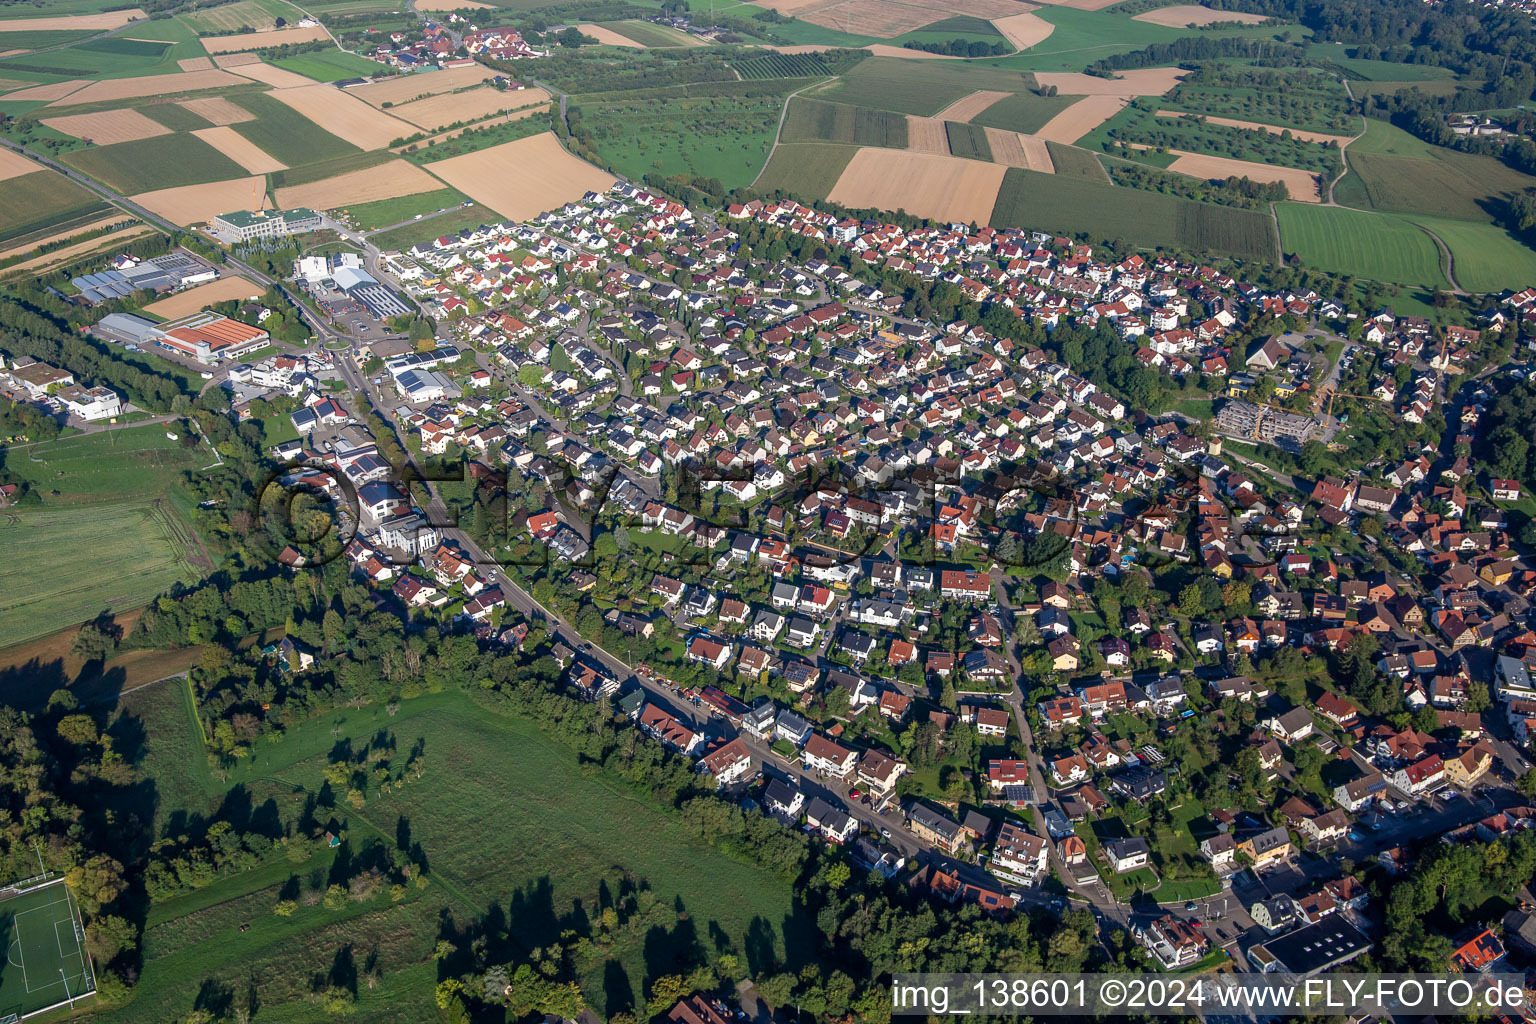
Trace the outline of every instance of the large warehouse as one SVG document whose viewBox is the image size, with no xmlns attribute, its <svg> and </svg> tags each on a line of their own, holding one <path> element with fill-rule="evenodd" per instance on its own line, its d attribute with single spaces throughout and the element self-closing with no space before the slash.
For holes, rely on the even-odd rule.
<svg viewBox="0 0 1536 1024">
<path fill-rule="evenodd" d="M 238 357 L 264 346 L 271 339 L 267 331 L 206 310 L 162 324 L 155 324 L 140 317 L 124 314 L 111 314 L 103 318 L 92 331 L 107 340 L 138 345 L 161 344 L 205 364 Z"/>
<path fill-rule="evenodd" d="M 380 283 L 367 271 L 360 268 L 340 267 L 333 272 L 332 281 L 336 288 L 362 304 L 374 315 L 380 319 L 409 314 L 414 311 L 389 289 Z"/>
</svg>

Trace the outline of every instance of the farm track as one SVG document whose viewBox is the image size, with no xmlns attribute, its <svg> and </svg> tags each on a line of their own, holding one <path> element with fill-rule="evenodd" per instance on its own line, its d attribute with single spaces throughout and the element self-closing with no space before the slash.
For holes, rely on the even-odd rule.
<svg viewBox="0 0 1536 1024">
<path fill-rule="evenodd" d="M 773 143 L 765 157 L 762 165 L 749 187 L 754 187 L 773 157 L 780 143 L 783 128 L 790 102 L 797 96 L 804 92 L 823 87 L 838 79 L 834 76 L 803 87 L 786 96 L 775 132 Z M 565 98 L 562 93 L 561 100 L 561 115 L 563 120 L 565 112 Z"/>
</svg>

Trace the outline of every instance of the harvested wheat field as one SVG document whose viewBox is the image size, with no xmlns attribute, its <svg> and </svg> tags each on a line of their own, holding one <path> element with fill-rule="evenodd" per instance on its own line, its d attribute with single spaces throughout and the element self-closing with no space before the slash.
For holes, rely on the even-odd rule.
<svg viewBox="0 0 1536 1024">
<path fill-rule="evenodd" d="M 597 40 L 600 44 L 605 45 L 646 49 L 642 44 L 619 34 L 610 29 L 595 24 L 585 23 L 576 26 L 581 33 Z"/>
<path fill-rule="evenodd" d="M 299 43 L 327 40 L 331 37 L 322 26 L 303 27 L 293 26 L 262 32 L 199 38 L 203 48 L 212 54 L 253 50 Z"/>
<path fill-rule="evenodd" d="M 406 74 L 347 89 L 346 93 L 375 106 L 385 103 L 404 104 L 427 97 L 473 86 L 495 76 L 498 72 L 477 63 L 472 66 L 437 71 Z"/>
<path fill-rule="evenodd" d="M 1054 30 L 1055 25 L 1028 11 L 1004 17 L 992 19 L 993 26 L 1019 50 L 1025 50 L 1037 45 L 1051 35 Z"/>
<path fill-rule="evenodd" d="M 1212 124 L 1248 130 L 1261 130 L 1278 136 L 1288 131 L 1292 137 L 1311 142 L 1325 144 L 1336 142 L 1342 145 L 1358 137 L 1328 134 L 1272 125 L 1256 122 L 1209 115 L 1170 110 L 1157 110 L 1156 117 L 1198 117 Z"/>
<path fill-rule="evenodd" d="M 412 147 L 421 148 L 454 138 L 467 131 L 487 126 L 488 124 L 519 120 L 531 116 L 544 113 L 547 109 L 546 104 L 541 104 L 510 112 L 481 122 L 475 122 L 410 143 L 391 148 L 392 152 L 401 153 Z M 547 97 L 542 90 L 527 90 L 531 92 L 537 92 Z"/>
<path fill-rule="evenodd" d="M 991 213 L 1006 169 L 1004 165 L 948 156 L 866 147 L 858 150 L 829 194 L 828 201 L 853 209 L 877 208 L 933 218 L 941 221 L 986 223 Z"/>
<path fill-rule="evenodd" d="M 364 150 L 376 150 L 390 145 L 395 139 L 416 134 L 415 127 L 373 107 L 355 97 L 326 84 L 313 84 L 302 87 L 275 90 L 270 95 L 291 107 L 330 133 Z"/>
<path fill-rule="evenodd" d="M 1256 13 L 1236 11 L 1219 11 L 1200 5 L 1176 5 L 1149 11 L 1133 16 L 1135 20 L 1172 28 L 1194 27 L 1217 23 L 1239 22 L 1245 24 L 1257 24 L 1267 20 L 1268 16 Z"/>
<path fill-rule="evenodd" d="M 45 17 L 0 20 L 0 34 L 25 31 L 51 31 L 110 30 L 121 27 L 135 20 L 142 20 L 148 17 L 142 9 L 133 9 L 97 14 Z"/>
<path fill-rule="evenodd" d="M 2 98 L 8 101 L 34 101 L 57 100 L 70 95 L 89 84 L 88 80 L 72 80 L 68 81 L 34 86 L 7 93 Z"/>
<path fill-rule="evenodd" d="M 212 146 L 253 174 L 263 174 L 287 169 L 287 165 L 271 156 L 230 127 L 219 126 L 194 130 L 190 133 Z"/>
<path fill-rule="evenodd" d="M 6 49 L 0 51 L 0 58 L 4 58 L 27 52 L 26 50 L 18 49 Z M 19 83 L 13 82 L 10 80 L 4 80 L 4 88 L 10 88 Z"/>
<path fill-rule="evenodd" d="M 908 133 L 908 150 L 915 152 L 949 156 L 950 152 L 945 122 L 937 118 L 929 118 L 913 115 L 907 115 Z"/>
<path fill-rule="evenodd" d="M 1125 107 L 1130 101 L 1122 96 L 1086 96 L 1053 117 L 1035 133 L 1042 139 L 1071 144 L 1097 128 Z"/>
<path fill-rule="evenodd" d="M 135 203 L 182 227 L 206 223 L 218 214 L 238 210 L 250 210 L 253 203 L 253 191 L 259 198 L 265 185 L 265 177 L 255 176 L 202 184 L 161 189 L 130 197 Z"/>
<path fill-rule="evenodd" d="M 447 93 L 392 107 L 389 113 L 428 131 L 438 130 L 459 122 L 482 120 L 516 106 L 524 106 L 523 93 L 505 92 L 486 86 L 459 93 Z M 539 98 L 529 98 L 526 103 L 540 102 Z"/>
<path fill-rule="evenodd" d="M 1143 96 L 1161 96 L 1173 88 L 1187 73 L 1178 67 L 1136 69 L 1120 71 L 1117 78 L 1107 79 L 1076 72 L 1038 72 L 1035 76 L 1040 87 L 1055 85 L 1060 94 L 1090 96 L 1119 96 L 1131 98 Z"/>
<path fill-rule="evenodd" d="M 212 70 L 215 66 L 213 60 L 209 57 L 194 57 L 182 59 L 177 61 L 179 69 L 184 72 Z"/>
<path fill-rule="evenodd" d="M 889 38 L 913 31 L 956 14 L 884 0 L 844 0 L 842 2 L 797 15 L 803 20 L 820 26 L 858 35 Z"/>
<path fill-rule="evenodd" d="M 42 119 L 41 123 L 65 134 L 102 146 L 168 134 L 172 130 L 133 109 L 116 109 L 83 114 Z"/>
<path fill-rule="evenodd" d="M 432 172 L 443 181 L 503 216 L 513 220 L 525 220 L 579 198 L 588 191 L 604 192 L 615 183 L 614 177 L 566 152 L 552 133 L 545 133 L 432 163 Z"/>
<path fill-rule="evenodd" d="M 0 275 L 11 278 L 29 273 L 38 274 L 56 266 L 72 261 L 95 251 L 114 249 L 124 242 L 156 231 L 149 224 L 135 224 L 118 231 L 48 252 L 40 256 L 9 266 L 0 271 Z M 28 248 L 33 248 L 42 243 L 34 243 Z"/>
<path fill-rule="evenodd" d="M 757 5 L 775 10 L 781 14 L 792 16 L 801 16 L 804 12 L 818 8 L 830 6 L 839 0 L 762 0 Z"/>
<path fill-rule="evenodd" d="M 175 319 L 198 311 L 212 304 L 233 300 L 241 301 L 260 297 L 264 293 L 261 287 L 239 276 L 225 276 L 211 282 L 177 293 L 144 306 L 145 311 L 166 319 Z"/>
<path fill-rule="evenodd" d="M 998 101 L 1013 94 L 1005 92 L 983 90 L 975 92 L 956 101 L 933 116 L 940 121 L 968 122 Z"/>
<path fill-rule="evenodd" d="M 234 73 L 248 79 L 264 83 L 278 89 L 311 87 L 337 91 L 329 84 L 318 84 L 313 80 L 288 70 L 263 63 L 258 61 L 234 67 Z"/>
<path fill-rule="evenodd" d="M 259 55 L 247 52 L 218 54 L 213 57 L 214 63 L 221 68 L 228 68 L 242 66 L 261 62 Z"/>
<path fill-rule="evenodd" d="M 1039 137 L 985 126 L 985 132 L 994 162 L 1002 164 L 1047 173 L 1054 173 L 1055 167 L 1045 140 Z"/>
<path fill-rule="evenodd" d="M 1122 1 L 1120 0 L 1037 0 L 1041 3 L 1087 11 L 1098 11 Z"/>
<path fill-rule="evenodd" d="M 494 5 L 483 3 L 478 0 L 419 0 L 414 6 L 417 10 L 430 12 L 469 9 L 494 9 Z"/>
<path fill-rule="evenodd" d="M 868 50 L 875 56 L 909 60 L 961 60 L 966 59 L 946 54 L 942 54 L 893 46 L 888 44 L 873 43 L 864 45 L 859 48 Z M 831 44 L 800 44 L 796 45 L 778 45 L 762 47 L 776 52 L 789 54 L 823 52 L 840 48 Z"/>
<path fill-rule="evenodd" d="M 949 0 L 927 0 L 925 5 L 944 14 L 951 16 L 958 14 L 965 15 L 987 20 L 1008 17 L 1021 13 L 1038 9 L 1038 4 L 1016 0 Z M 892 2 L 905 2 L 905 0 L 892 0 Z"/>
<path fill-rule="evenodd" d="M 256 115 L 224 97 L 208 97 L 179 101 L 179 105 L 215 125 L 229 125 L 254 120 Z"/>
<path fill-rule="evenodd" d="M 81 90 L 66 97 L 69 105 L 73 105 L 186 92 L 247 84 L 242 78 L 221 69 L 151 76 L 144 76 L 92 82 Z M 50 106 L 66 105 L 63 100 L 55 100 Z"/>
<path fill-rule="evenodd" d="M 0 148 L 0 181 L 8 180 L 43 169 L 40 165 L 20 154 L 8 149 Z"/>
<path fill-rule="evenodd" d="M 389 199 L 441 189 L 441 182 L 418 166 L 403 160 L 393 160 L 385 163 L 309 183 L 276 189 L 275 198 L 279 208 L 309 207 L 315 209 L 337 209 L 352 205 Z"/>
<path fill-rule="evenodd" d="M 1317 175 L 1303 170 L 1255 162 L 1198 154 L 1172 149 L 1167 151 L 1177 157 L 1167 168 L 1168 170 L 1210 180 L 1224 180 L 1231 177 L 1245 176 L 1254 181 L 1285 183 L 1292 199 L 1303 202 L 1321 203 L 1320 181 Z"/>
<path fill-rule="evenodd" d="M 34 238 L 23 244 L 0 250 L 0 262 L 30 252 L 40 246 L 57 242 L 84 235 L 110 225 L 134 221 L 133 217 L 114 209 L 112 215 L 41 238 Z M 114 237 L 116 233 L 112 233 L 99 238 Z M 134 223 L 127 223 L 124 229 L 132 227 Z M 0 167 L 0 176 L 5 172 Z"/>
</svg>

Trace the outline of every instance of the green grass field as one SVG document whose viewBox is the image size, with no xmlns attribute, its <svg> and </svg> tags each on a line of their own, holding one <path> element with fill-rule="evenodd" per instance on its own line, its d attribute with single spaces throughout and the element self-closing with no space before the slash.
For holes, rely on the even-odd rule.
<svg viewBox="0 0 1536 1024">
<path fill-rule="evenodd" d="M 728 189 L 748 184 L 757 176 L 771 147 L 784 102 L 781 95 L 703 96 L 661 99 L 636 99 L 606 104 L 582 103 L 581 118 L 591 129 L 601 154 L 630 180 L 639 180 L 649 173 L 673 174 L 686 173 L 718 179 Z M 537 123 L 526 126 L 537 131 Z M 445 145 L 451 153 L 452 142 Z"/>
<path fill-rule="evenodd" d="M 971 62 L 936 60 L 911 61 L 897 58 L 874 57 L 860 63 L 844 75 L 839 84 L 818 94 L 818 98 L 860 106 L 931 116 L 965 95 L 980 90 L 1013 92 L 1034 88 L 1034 77 L 1022 73 L 990 69 Z"/>
<path fill-rule="evenodd" d="M 1355 58 L 1347 56 L 1348 47 L 1332 43 L 1318 43 L 1308 46 L 1307 52 L 1309 59 L 1330 61 L 1345 70 L 1352 79 L 1383 82 L 1431 82 L 1455 79 L 1455 73 L 1452 69 L 1435 65 L 1402 63 Z"/>
<path fill-rule="evenodd" d="M 1051 35 L 1023 53 L 981 62 L 985 66 L 1035 71 L 1079 71 L 1092 62 L 1114 55 L 1196 34 L 1215 37 L 1227 36 L 1272 37 L 1285 29 L 1248 26 L 1200 32 L 1182 28 L 1171 28 L 1135 20 L 1112 10 L 1086 11 L 1053 5 L 1036 11 L 1037 15 L 1055 26 Z M 1293 34 L 1303 32 L 1298 26 L 1291 26 Z"/>
<path fill-rule="evenodd" d="M 371 236 L 371 241 L 382 249 L 402 249 L 468 228 L 501 222 L 505 219 L 490 209 L 473 203 L 470 207 L 460 207 L 438 216 L 411 223 L 390 231 Z"/>
<path fill-rule="evenodd" d="M 1518 172 L 1494 158 L 1433 146 L 1383 121 L 1370 120 L 1365 134 L 1348 148 L 1350 172 L 1334 187 L 1337 202 L 1357 208 L 1489 223 L 1508 198 L 1536 187 L 1536 177 Z"/>
<path fill-rule="evenodd" d="M 992 152 L 983 127 L 978 125 L 958 122 L 945 122 L 945 129 L 951 154 L 958 157 L 987 161 L 992 161 Z"/>
<path fill-rule="evenodd" d="M 206 447 L 188 449 L 166 437 L 167 428 L 162 425 L 148 425 L 89 434 L 74 434 L 39 444 L 5 450 L 5 466 L 12 474 L 31 483 L 49 505 L 71 505 L 138 500 L 160 496 L 179 481 L 181 473 L 205 464 L 211 457 Z"/>
<path fill-rule="evenodd" d="M 465 202 L 465 197 L 454 189 L 447 188 L 404 197 L 356 205 L 345 208 L 357 226 L 363 230 L 374 230 L 410 220 L 414 217 L 460 206 Z"/>
<path fill-rule="evenodd" d="M 644 46 L 654 48 L 687 46 L 692 45 L 698 41 L 695 37 L 667 26 L 636 20 L 621 20 L 623 21 L 600 22 L 599 24 Z"/>
<path fill-rule="evenodd" d="M 585 928 L 606 895 L 634 886 L 640 909 L 577 965 L 588 1004 L 603 1017 L 642 999 L 648 980 L 677 969 L 678 959 L 725 942 L 743 955 L 743 965 L 758 970 L 767 958 L 801 962 L 805 937 L 785 882 L 682 836 L 676 818 L 610 783 L 603 775 L 581 772 L 576 756 L 526 721 L 489 714 L 454 691 L 404 701 L 392 717 L 379 706 L 342 712 L 297 726 L 216 781 L 208 770 L 184 686 L 161 684 L 150 696 L 132 695 L 122 708 L 120 729 L 143 737 L 137 768 L 154 806 L 140 816 L 166 829 L 182 814 L 206 814 L 233 791 L 289 823 L 322 784 L 322 770 L 337 743 L 365 744 L 382 735 L 401 752 L 421 745 L 425 779 L 387 796 L 373 795 L 361 810 L 320 808 L 343 832 L 352 855 L 371 842 L 419 844 L 433 884 L 395 905 L 382 897 L 337 911 L 301 904 L 291 917 L 274 916 L 272 907 L 285 887 L 322 882 L 336 855 L 326 852 L 297 867 L 283 859 L 151 907 L 144 937 L 145 966 L 132 1003 L 99 1019 L 121 1024 L 179 1019 L 189 1013 L 205 980 L 244 993 L 253 980 L 263 1016 L 285 1021 L 315 1020 L 309 980 L 349 944 L 359 962 L 375 957 L 381 978 L 377 987 L 358 985 L 357 1020 L 418 1024 L 438 977 L 431 957 L 444 913 L 463 928 L 491 913 L 508 924 L 520 951 L 549 944 L 563 927 Z"/>
<path fill-rule="evenodd" d="M 105 609 L 116 612 L 138 607 L 177 583 L 191 580 L 197 575 L 185 556 L 191 540 L 189 528 L 169 503 L 144 499 L 88 506 L 12 510 L 0 517 L 0 548 L 26 553 L 28 557 L 8 559 L 0 569 L 0 649 L 92 618 Z"/>
<path fill-rule="evenodd" d="M 174 131 L 191 131 L 211 127 L 210 122 L 188 109 L 174 102 L 152 102 L 134 108 L 144 115 Z"/>
<path fill-rule="evenodd" d="M 1121 239 L 1134 245 L 1159 246 L 1227 254 L 1250 259 L 1272 259 L 1276 250 L 1270 218 L 1254 212 L 1199 203 L 1175 197 L 1115 187 L 1072 176 L 1008 168 L 989 223 L 995 227 L 1012 226 L 1086 235 L 1092 239 Z"/>
<path fill-rule="evenodd" d="M 164 188 L 246 177 L 248 172 L 241 166 L 198 137 L 185 133 L 176 133 L 76 151 L 64 157 L 66 163 L 128 195 Z"/>
<path fill-rule="evenodd" d="M 805 200 L 825 200 L 856 151 L 856 147 L 822 143 L 780 144 L 752 187 L 759 193 L 767 194 L 781 190 Z"/>
<path fill-rule="evenodd" d="M 76 910 L 61 877 L 51 883 L 13 894 L 0 893 L 0 938 L 7 946 L 6 960 L 0 966 L 0 1016 L 24 1016 L 95 990 L 94 979 L 85 962 Z"/>
<path fill-rule="evenodd" d="M 1032 91 L 1019 91 L 994 103 L 972 119 L 972 123 L 1024 133 L 1034 133 L 1081 97 L 1061 95 L 1053 97 L 1042 97 Z"/>
<path fill-rule="evenodd" d="M 25 236 L 58 223 L 63 223 L 105 209 L 105 204 L 93 193 L 51 170 L 40 170 L 4 181 L 5 202 L 0 204 L 0 242 Z"/>
<path fill-rule="evenodd" d="M 1048 141 L 1046 145 L 1052 159 L 1056 174 L 1061 175 L 1078 177 L 1106 184 L 1110 182 L 1109 176 L 1102 163 L 1094 153 L 1081 148 L 1052 141 Z"/>
<path fill-rule="evenodd" d="M 198 32 L 205 34 L 224 34 L 234 32 L 242 28 L 263 29 L 272 27 L 279 16 L 290 22 L 297 22 L 303 15 L 295 7 L 280 0 L 238 0 L 236 2 L 189 12 L 179 15 L 179 19 Z"/>
<path fill-rule="evenodd" d="M 24 50 L 33 50 L 47 47 L 64 45 L 75 41 L 89 38 L 97 33 L 92 30 L 53 30 L 39 29 L 0 33 L 0 41 L 5 49 Z M 43 16 L 40 11 L 34 10 L 29 12 L 29 16 Z"/>
<path fill-rule="evenodd" d="M 329 82 L 378 74 L 382 69 L 380 64 L 339 50 L 325 50 L 281 58 L 271 63 L 278 66 L 321 82 Z"/>
<path fill-rule="evenodd" d="M 905 115 L 888 111 L 796 97 L 791 100 L 780 133 L 781 142 L 830 142 L 898 149 L 907 148 L 908 127 Z"/>
<path fill-rule="evenodd" d="M 1450 250 L 1453 262 L 1452 271 L 1458 285 L 1467 290 L 1477 292 L 1497 292 L 1507 289 L 1519 290 L 1536 283 L 1536 252 L 1501 228 L 1491 225 L 1416 216 L 1413 220 L 1434 232 Z"/>
<path fill-rule="evenodd" d="M 331 134 L 287 105 L 261 93 L 246 93 L 234 98 L 235 102 L 257 115 L 256 119 L 233 125 L 234 130 L 280 161 L 294 167 L 359 153 L 360 149 Z"/>
<path fill-rule="evenodd" d="M 1281 247 L 1286 254 L 1296 254 L 1307 264 L 1325 272 L 1344 274 L 1385 282 L 1434 287 L 1446 286 L 1438 252 L 1431 238 L 1405 218 L 1338 208 L 1288 202 L 1275 204 L 1281 232 Z"/>
</svg>

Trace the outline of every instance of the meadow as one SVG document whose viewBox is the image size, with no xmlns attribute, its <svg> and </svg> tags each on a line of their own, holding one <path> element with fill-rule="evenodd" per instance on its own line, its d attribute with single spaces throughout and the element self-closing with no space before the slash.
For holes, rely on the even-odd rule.
<svg viewBox="0 0 1536 1024">
<path fill-rule="evenodd" d="M 379 63 L 340 50 L 329 49 L 276 59 L 272 64 L 320 82 L 332 82 L 345 79 L 371 76 L 380 73 L 383 69 Z"/>
<path fill-rule="evenodd" d="M 580 117 L 602 157 L 622 174 L 636 182 L 651 173 L 670 175 L 686 173 L 717 179 L 728 189 L 749 184 L 758 174 L 772 144 L 784 102 L 769 83 L 763 83 L 764 96 L 697 96 L 662 99 L 640 99 L 604 104 L 581 103 Z"/>
<path fill-rule="evenodd" d="M 1281 233 L 1281 248 L 1285 253 L 1298 255 L 1306 264 L 1326 272 L 1350 275 L 1383 282 L 1443 288 L 1446 284 L 1438 251 L 1432 239 L 1406 218 L 1344 209 L 1286 202 L 1275 205 Z"/>
<path fill-rule="evenodd" d="M 1091 152 L 1078 147 L 1048 141 L 1046 144 L 1052 159 L 1056 174 L 1079 177 L 1106 184 L 1110 181 L 1108 174 L 1097 156 Z"/>
<path fill-rule="evenodd" d="M 3 186 L 7 200 L 0 204 L 0 243 L 28 235 L 57 224 L 72 222 L 104 210 L 106 206 L 95 194 L 55 172 L 48 170 L 41 170 L 6 180 Z"/>
<path fill-rule="evenodd" d="M 134 194 L 164 188 L 226 180 L 245 176 L 245 169 L 196 136 L 184 133 L 174 133 L 114 145 L 93 147 L 68 154 L 63 160 L 77 169 L 126 194 Z"/>
<path fill-rule="evenodd" d="M 952 121 L 944 123 L 950 152 L 954 156 L 971 159 L 989 161 L 993 158 L 991 148 L 982 126 Z"/>
<path fill-rule="evenodd" d="M 462 205 L 466 198 L 456 190 L 446 188 L 438 190 L 368 203 L 348 205 L 345 209 L 359 229 L 369 231 L 409 221 L 415 216 L 430 214 Z"/>
<path fill-rule="evenodd" d="M 17 555 L 0 564 L 0 648 L 41 636 L 65 626 L 90 619 L 104 610 L 120 611 L 137 607 L 179 582 L 195 579 L 197 574 L 186 554 L 192 541 L 189 527 L 169 502 L 142 497 L 136 500 L 72 507 L 21 508 L 0 513 L 0 547 Z"/>
<path fill-rule="evenodd" d="M 753 185 L 755 191 L 765 194 L 781 191 L 800 197 L 803 201 L 824 201 L 854 155 L 856 147 L 824 143 L 781 143 Z"/>
<path fill-rule="evenodd" d="M 1016 92 L 992 104 L 971 119 L 971 123 L 1024 133 L 1035 133 L 1053 118 L 1077 101 L 1078 97 L 1059 95 L 1052 97 L 1043 97 L 1032 91 L 1026 90 Z"/>
<path fill-rule="evenodd" d="M 908 125 L 905 115 L 888 111 L 796 97 L 790 101 L 779 135 L 781 142 L 832 142 L 898 149 L 907 147 Z"/>
<path fill-rule="evenodd" d="M 603 27 L 607 28 L 648 48 L 658 48 L 699 45 L 700 40 L 696 37 L 667 26 L 636 20 L 619 21 L 598 23 Z"/>
<path fill-rule="evenodd" d="M 1335 199 L 1343 205 L 1382 211 L 1490 223 L 1506 199 L 1536 187 L 1536 177 L 1518 172 L 1494 158 L 1433 146 L 1385 122 L 1371 120 L 1365 134 L 1348 148 L 1349 172 L 1335 187 Z"/>
<path fill-rule="evenodd" d="M 358 986 L 358 1017 L 370 1021 L 420 1021 L 437 978 L 431 952 L 440 934 L 471 928 L 484 916 L 513 921 L 511 958 L 554 941 L 563 927 L 587 931 L 598 909 L 625 890 L 636 893 L 637 914 L 609 936 L 598 936 L 593 953 L 578 966 L 589 1006 L 605 1017 L 643 998 L 647 981 L 675 970 L 697 952 L 730 945 L 755 970 L 770 959 L 796 961 L 804 939 L 787 883 L 682 836 L 677 818 L 578 765 L 575 755 L 546 737 L 528 720 L 489 714 L 456 692 L 405 700 L 392 717 L 380 706 L 342 712 L 299 725 L 217 780 L 207 768 L 186 687 L 164 684 L 125 698 L 115 730 L 136 737 L 144 817 L 165 832 L 230 800 L 287 825 L 323 790 L 322 772 L 332 750 L 382 740 L 399 750 L 421 749 L 424 779 L 387 796 L 373 796 L 361 810 L 320 804 L 315 814 L 345 838 L 338 852 L 320 851 L 302 866 L 277 861 L 151 908 L 145 934 L 145 966 L 133 1003 L 99 1019 L 118 1022 L 163 1021 L 187 1014 L 200 991 L 256 988 L 263 1015 L 275 1020 L 312 1019 L 306 1005 L 312 973 L 332 963 L 344 945 L 377 962 L 378 985 Z M 290 918 L 271 914 L 280 893 L 307 887 L 373 842 L 414 848 L 429 866 L 430 886 L 393 905 L 381 898 L 336 911 L 302 904 Z"/>
<path fill-rule="evenodd" d="M 1246 259 L 1272 259 L 1275 254 L 1274 234 L 1269 217 L 1250 211 L 1199 203 L 1177 197 L 1126 189 L 1064 174 L 1047 175 L 1019 168 L 1008 168 L 989 223 L 996 227 L 1011 226 L 1085 235 L 1091 239 L 1119 239 L 1134 245 L 1215 251 Z"/>
<path fill-rule="evenodd" d="M 962 97 L 979 90 L 1014 92 L 1035 88 L 1033 77 L 1022 73 L 989 69 L 970 62 L 939 60 L 909 61 L 895 58 L 873 57 L 862 62 L 845 74 L 838 84 L 817 95 L 822 98 L 852 105 L 877 108 L 930 117 Z"/>
<path fill-rule="evenodd" d="M 293 167 L 360 153 L 358 148 L 328 132 L 289 106 L 262 93 L 247 93 L 234 98 L 238 104 L 256 115 L 256 119 L 231 125 L 237 132 L 280 161 Z"/>
<path fill-rule="evenodd" d="M 1452 259 L 1452 274 L 1460 287 L 1470 291 L 1495 293 L 1508 289 L 1521 289 L 1536 281 L 1536 252 L 1500 227 L 1462 221 L 1415 216 L 1414 221 L 1434 232 L 1450 250 Z"/>
<path fill-rule="evenodd" d="M 476 204 L 455 208 L 441 215 L 423 219 L 386 232 L 371 236 L 371 241 L 382 249 L 396 249 L 400 250 L 469 228 L 501 222 L 505 219 L 489 208 Z"/>
</svg>

